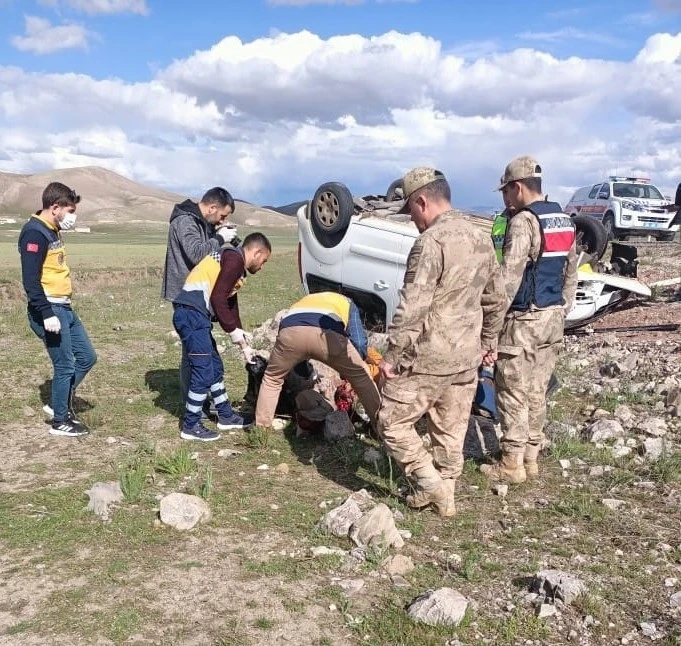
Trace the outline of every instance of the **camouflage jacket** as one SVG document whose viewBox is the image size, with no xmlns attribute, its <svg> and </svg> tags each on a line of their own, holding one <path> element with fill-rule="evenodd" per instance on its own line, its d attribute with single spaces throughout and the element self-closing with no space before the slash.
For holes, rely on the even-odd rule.
<svg viewBox="0 0 681 646">
<path fill-rule="evenodd" d="M 503 259 L 501 269 L 508 305 L 512 303 L 520 286 L 526 266 L 529 260 L 536 261 L 541 251 L 541 234 L 540 227 L 534 215 L 528 211 L 522 209 L 511 217 L 508 224 L 503 245 Z M 577 260 L 575 243 L 568 254 L 564 277 L 563 287 L 564 313 L 569 312 L 575 300 L 577 284 Z M 512 313 L 514 317 L 522 316 L 522 313 Z"/>
<path fill-rule="evenodd" d="M 418 237 L 409 254 L 400 302 L 388 331 L 388 349 L 383 359 L 396 367 L 397 371 L 411 368 L 414 372 L 441 375 L 453 374 L 477 367 L 480 363 L 482 350 L 496 349 L 498 335 L 501 329 L 506 309 L 506 299 L 492 241 L 489 234 L 467 217 L 449 211 L 440 215 L 425 232 Z"/>
</svg>

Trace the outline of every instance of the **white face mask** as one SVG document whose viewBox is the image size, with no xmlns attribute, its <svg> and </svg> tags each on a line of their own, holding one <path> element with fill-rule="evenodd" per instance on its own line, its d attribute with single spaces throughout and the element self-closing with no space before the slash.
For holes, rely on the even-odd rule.
<svg viewBox="0 0 681 646">
<path fill-rule="evenodd" d="M 77 216 L 75 212 L 67 212 L 59 224 L 60 230 L 68 230 L 72 228 L 76 222 Z"/>
</svg>

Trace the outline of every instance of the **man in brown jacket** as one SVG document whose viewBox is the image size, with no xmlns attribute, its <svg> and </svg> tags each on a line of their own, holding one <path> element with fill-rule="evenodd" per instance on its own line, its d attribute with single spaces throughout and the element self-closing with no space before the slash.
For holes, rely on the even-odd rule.
<svg viewBox="0 0 681 646">
<path fill-rule="evenodd" d="M 407 497 L 407 503 L 414 508 L 432 506 L 442 517 L 455 515 L 454 484 L 463 467 L 463 444 L 477 381 L 477 371 L 483 357 L 495 350 L 505 311 L 505 297 L 491 236 L 469 218 L 452 211 L 450 187 L 443 174 L 433 168 L 415 168 L 404 176 L 405 212 L 409 212 L 420 233 L 409 254 L 400 302 L 389 330 L 389 346 L 379 369 L 384 379 L 383 400 L 378 416 L 379 432 L 390 454 L 415 482 L 415 494 Z M 427 412 L 432 455 L 425 448 L 413 425 Z"/>
</svg>

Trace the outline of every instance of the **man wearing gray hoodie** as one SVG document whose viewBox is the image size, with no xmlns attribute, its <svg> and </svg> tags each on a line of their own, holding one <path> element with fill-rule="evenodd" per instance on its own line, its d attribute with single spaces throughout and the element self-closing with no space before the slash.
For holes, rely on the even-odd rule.
<svg viewBox="0 0 681 646">
<path fill-rule="evenodd" d="M 225 244 L 232 242 L 237 236 L 236 228 L 228 226 L 225 221 L 234 211 L 234 199 L 228 191 L 221 187 L 215 187 L 208 190 L 197 204 L 189 199 L 175 205 L 171 214 L 161 296 L 166 300 L 172 302 L 179 294 L 190 271 L 204 258 L 209 254 L 217 251 Z M 183 348 L 180 367 L 180 385 L 182 401 L 186 401 L 190 370 L 188 358 Z"/>
</svg>

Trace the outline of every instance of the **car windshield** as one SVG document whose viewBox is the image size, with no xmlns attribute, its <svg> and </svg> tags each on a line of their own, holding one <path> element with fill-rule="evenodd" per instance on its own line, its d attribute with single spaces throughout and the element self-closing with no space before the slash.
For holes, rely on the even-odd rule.
<svg viewBox="0 0 681 646">
<path fill-rule="evenodd" d="M 663 197 L 659 190 L 654 186 L 649 184 L 616 182 L 613 186 L 613 193 L 615 197 L 626 198 L 651 199 L 663 199 Z"/>
</svg>

